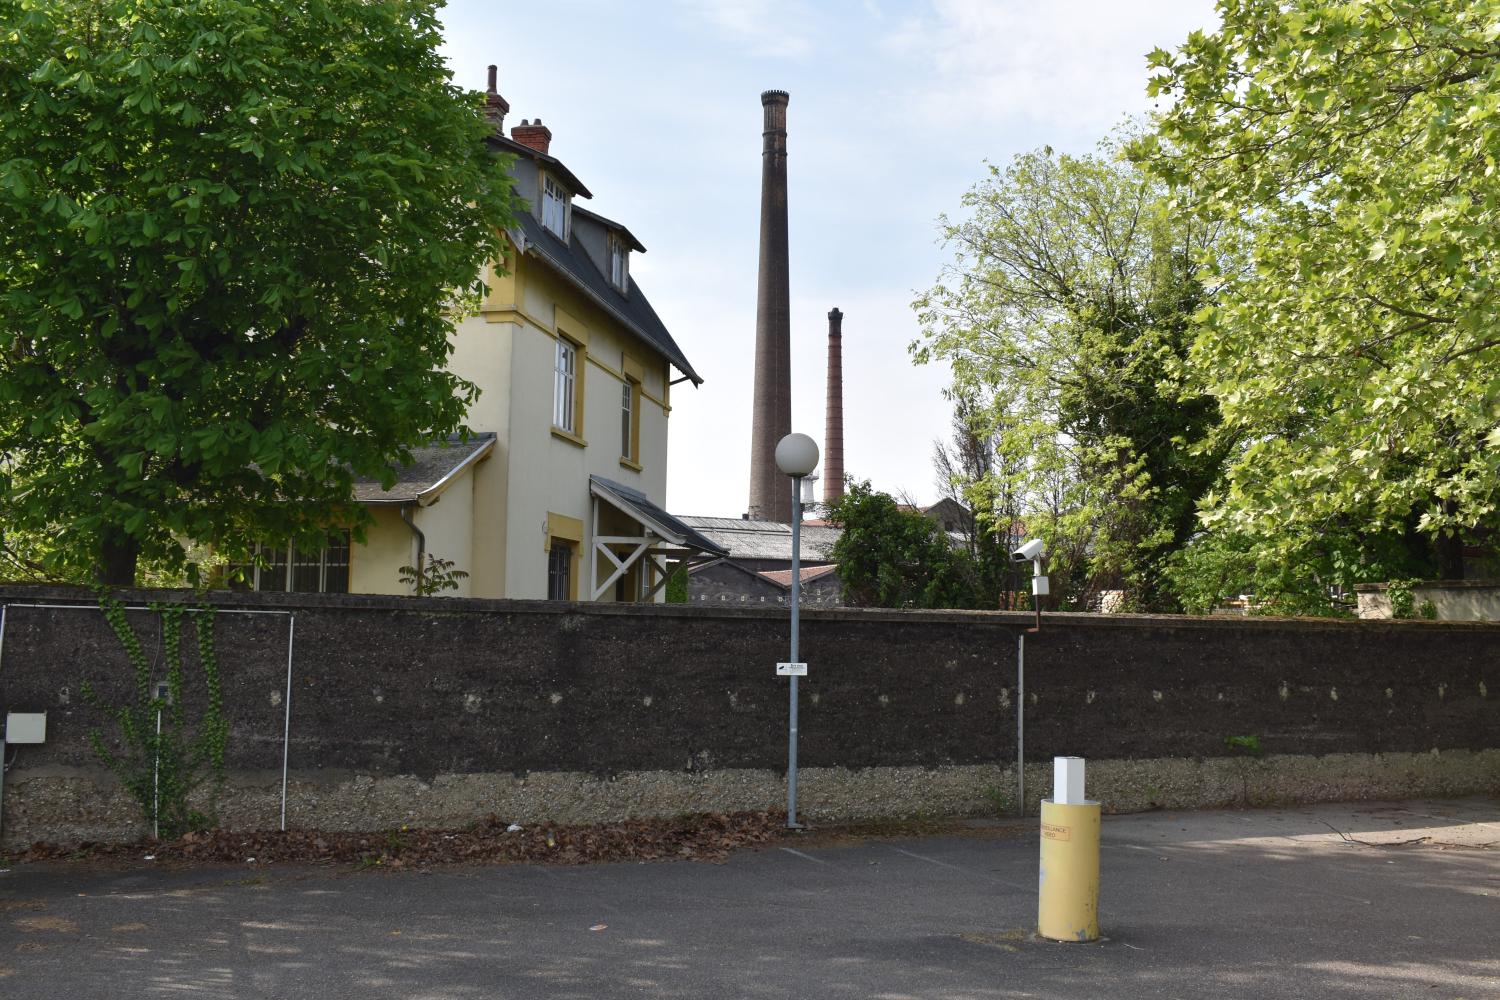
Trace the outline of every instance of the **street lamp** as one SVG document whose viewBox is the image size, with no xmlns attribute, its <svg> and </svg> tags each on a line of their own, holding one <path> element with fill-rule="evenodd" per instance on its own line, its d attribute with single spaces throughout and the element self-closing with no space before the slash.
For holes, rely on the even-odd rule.
<svg viewBox="0 0 1500 1000">
<path fill-rule="evenodd" d="M 802 518 L 801 486 L 803 478 L 813 472 L 819 461 L 818 445 L 806 434 L 791 433 L 781 439 L 774 450 L 777 468 L 792 479 L 791 650 L 785 673 L 790 679 L 789 708 L 788 801 L 787 827 L 791 829 L 801 828 L 796 819 L 798 692 L 798 675 L 805 674 L 806 666 L 799 661 L 800 561 L 800 525 Z"/>
</svg>

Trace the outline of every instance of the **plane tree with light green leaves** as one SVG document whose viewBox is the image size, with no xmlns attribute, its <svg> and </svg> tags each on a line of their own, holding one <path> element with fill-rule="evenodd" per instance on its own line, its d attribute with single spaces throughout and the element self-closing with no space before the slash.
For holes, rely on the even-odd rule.
<svg viewBox="0 0 1500 1000">
<path fill-rule="evenodd" d="M 1461 576 L 1463 542 L 1495 527 L 1500 488 L 1500 94 L 1500 4 L 1492 0 L 1331 3 L 1320 0 L 1220 0 L 1218 31 L 1194 33 L 1178 50 L 1153 52 L 1151 91 L 1165 100 L 1156 133 L 1133 143 L 1131 156 L 1179 192 L 1179 204 L 1208 220 L 1253 219 L 1252 270 L 1232 283 L 1204 313 L 1190 362 L 1220 406 L 1223 433 L 1242 442 L 1228 466 L 1226 486 L 1205 500 L 1204 517 L 1215 532 L 1255 551 L 1253 562 L 1285 564 L 1329 536 L 1420 535 L 1435 573 Z M 1327 568 L 1341 580 L 1381 575 L 1364 554 L 1350 550 Z"/>
<path fill-rule="evenodd" d="M 312 538 L 334 525 L 361 523 L 351 492 L 355 476 L 381 476 L 417 442 L 458 429 L 473 388 L 445 371 L 455 313 L 473 296 L 515 208 L 506 165 L 488 149 L 480 95 L 455 87 L 436 49 L 441 40 L 436 0 L 172 0 L 0 0 L 0 519 L 11 558 L 47 576 L 129 584 L 143 564 L 183 569 L 188 538 L 240 557 L 254 539 Z"/>
<path fill-rule="evenodd" d="M 923 337 L 911 347 L 916 362 L 945 361 L 953 367 L 953 396 L 967 407 L 976 432 L 993 441 L 997 460 L 988 474 L 968 486 L 967 499 L 990 530 L 1009 533 L 1017 522 L 1047 541 L 1055 599 L 1069 609 L 1088 605 L 1105 589 L 1123 589 L 1131 608 L 1177 610 L 1164 570 L 1167 560 L 1199 531 L 1197 503 L 1217 481 L 1226 445 L 1197 448 L 1217 422 L 1217 405 L 1183 376 L 1181 365 L 1192 337 L 1191 317 L 1216 291 L 1195 275 L 1200 255 L 1233 256 L 1225 226 L 1170 213 L 1167 186 L 1118 159 L 1118 144 L 1106 141 L 1096 155 L 1074 156 L 1043 149 L 1019 155 L 1004 167 L 997 166 L 963 198 L 964 217 L 941 222 L 954 258 L 936 285 L 915 301 Z"/>
</svg>

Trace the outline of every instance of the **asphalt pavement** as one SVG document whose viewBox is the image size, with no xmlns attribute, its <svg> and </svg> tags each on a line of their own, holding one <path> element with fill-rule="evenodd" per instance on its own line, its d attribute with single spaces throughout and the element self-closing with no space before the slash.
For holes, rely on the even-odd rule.
<svg viewBox="0 0 1500 1000">
<path fill-rule="evenodd" d="M 26 865 L 0 873 L 0 999 L 205 998 L 467 1000 L 471 998 L 875 998 L 879 1000 L 961 1000 L 986 998 L 1407 998 L 1482 1000 L 1500 997 L 1500 799 L 1105 816 L 1100 943 L 1064 944 L 1036 939 L 1038 845 L 1036 825 L 979 827 L 955 836 L 839 843 L 817 836 L 735 855 L 723 865 L 688 862 L 387 872 L 259 865 L 179 871 Z"/>
</svg>

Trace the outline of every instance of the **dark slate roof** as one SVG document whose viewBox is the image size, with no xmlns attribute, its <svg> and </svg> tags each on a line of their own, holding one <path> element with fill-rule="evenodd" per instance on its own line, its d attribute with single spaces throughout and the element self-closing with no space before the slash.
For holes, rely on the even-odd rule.
<svg viewBox="0 0 1500 1000">
<path fill-rule="evenodd" d="M 713 541 L 657 505 L 639 491 L 601 476 L 591 475 L 590 482 L 593 489 L 606 491 L 616 500 L 633 509 L 644 518 L 669 532 L 678 536 L 686 546 L 720 557 L 727 556 L 728 552 Z"/>
<path fill-rule="evenodd" d="M 490 142 L 497 148 L 505 152 L 522 156 L 544 164 L 557 174 L 577 197 L 592 198 L 591 193 L 573 173 L 558 159 L 498 133 L 490 135 Z"/>
<path fill-rule="evenodd" d="M 529 212 L 522 211 L 518 217 L 528 251 L 543 259 L 640 338 L 658 350 L 680 371 L 696 384 L 703 382 L 653 309 L 634 279 L 630 278 L 628 294 L 621 294 L 600 271 L 575 236 L 566 245 Z"/>
<path fill-rule="evenodd" d="M 624 236 L 634 250 L 644 253 L 646 249 L 642 243 L 622 224 L 587 209 L 577 204 L 571 206 L 571 212 L 576 216 L 581 216 L 599 222 L 604 228 L 616 231 Z"/>
<path fill-rule="evenodd" d="M 733 559 L 765 559 L 790 561 L 792 556 L 791 525 L 786 523 L 718 517 L 684 516 L 680 520 L 728 551 Z M 800 533 L 801 561 L 809 563 L 826 563 L 831 561 L 831 550 L 843 530 L 832 526 L 803 523 Z"/>
<path fill-rule="evenodd" d="M 355 498 L 359 503 L 379 504 L 422 503 L 453 476 L 491 450 L 496 440 L 494 432 L 473 433 L 465 443 L 455 435 L 443 441 L 412 449 L 412 462 L 397 468 L 397 481 L 387 490 L 378 480 L 362 478 L 355 482 Z"/>
</svg>

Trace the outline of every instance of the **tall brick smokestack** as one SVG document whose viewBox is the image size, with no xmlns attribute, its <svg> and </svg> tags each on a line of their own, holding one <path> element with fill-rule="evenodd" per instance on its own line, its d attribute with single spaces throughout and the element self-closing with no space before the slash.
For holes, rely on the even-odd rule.
<svg viewBox="0 0 1500 1000">
<path fill-rule="evenodd" d="M 764 118 L 761 210 L 750 494 L 748 511 L 751 518 L 789 523 L 792 516 L 791 485 L 775 466 L 774 453 L 778 441 L 791 431 L 790 406 L 790 338 L 786 147 L 786 110 L 790 97 L 785 91 L 771 90 L 761 94 Z"/>
<path fill-rule="evenodd" d="M 828 313 L 827 391 L 823 466 L 822 475 L 824 504 L 834 504 L 844 495 L 843 439 L 841 337 L 842 312 L 836 307 Z"/>
</svg>

